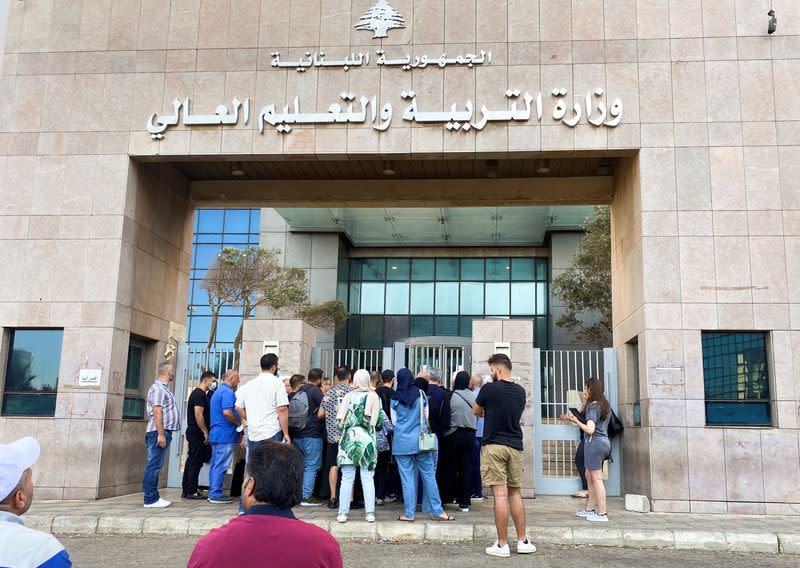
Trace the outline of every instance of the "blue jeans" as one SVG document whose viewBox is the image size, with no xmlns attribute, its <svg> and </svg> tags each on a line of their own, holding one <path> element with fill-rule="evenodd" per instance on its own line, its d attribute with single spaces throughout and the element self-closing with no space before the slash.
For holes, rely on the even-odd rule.
<svg viewBox="0 0 800 568">
<path fill-rule="evenodd" d="M 339 467 L 342 474 L 342 478 L 339 499 L 339 507 L 338 514 L 347 516 L 349 512 L 356 472 L 356 466 L 352 465 L 344 464 Z M 366 514 L 375 513 L 375 494 L 374 477 L 375 471 L 360 467 L 360 474 Z"/>
<path fill-rule="evenodd" d="M 430 513 L 432 508 L 431 502 L 425 490 L 424 484 L 422 484 L 422 487 L 417 491 L 417 496 L 418 500 L 421 504 L 421 511 L 426 513 Z M 439 451 L 427 452 L 432 455 L 433 459 L 434 474 L 435 474 L 438 466 Z M 420 478 L 418 476 L 418 483 L 420 482 Z M 420 489 L 422 493 L 420 497 Z M 438 490 L 438 484 L 437 486 L 437 492 Z"/>
<path fill-rule="evenodd" d="M 429 502 L 432 516 L 439 516 L 444 513 L 436 481 L 434 457 L 432 452 L 421 452 L 416 454 L 395 456 L 398 466 L 402 484 L 405 516 L 410 519 L 414 517 L 416 498 L 416 482 L 417 472 L 419 472 L 427 503 Z"/>
<path fill-rule="evenodd" d="M 158 432 L 146 432 L 145 441 L 147 452 L 147 462 L 142 483 L 144 494 L 144 504 L 151 504 L 157 502 L 160 498 L 158 490 L 158 479 L 161 468 L 172 439 L 172 431 L 165 431 L 166 446 L 163 448 L 158 447 L 157 442 Z"/>
<path fill-rule="evenodd" d="M 212 443 L 212 457 L 209 472 L 209 488 L 208 499 L 221 499 L 223 496 L 223 486 L 225 475 L 231 464 L 236 443 Z"/>
<path fill-rule="evenodd" d="M 304 462 L 304 468 L 302 498 L 306 501 L 311 498 L 316 480 L 317 473 L 321 465 L 323 442 L 322 438 L 298 438 L 293 441 L 295 446 L 303 456 Z"/>
</svg>

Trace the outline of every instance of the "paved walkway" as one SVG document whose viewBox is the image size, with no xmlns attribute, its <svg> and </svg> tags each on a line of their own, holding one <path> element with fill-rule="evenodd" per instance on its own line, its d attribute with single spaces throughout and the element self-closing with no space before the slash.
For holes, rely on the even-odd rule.
<svg viewBox="0 0 800 568">
<path fill-rule="evenodd" d="M 800 517 L 637 513 L 625 511 L 623 499 L 609 499 L 609 524 L 590 523 L 577 518 L 574 513 L 585 501 L 566 497 L 541 497 L 534 500 L 526 500 L 527 522 L 530 534 L 536 542 L 657 548 L 732 550 L 745 552 L 786 553 L 800 554 Z M 29 526 L 59 534 L 167 534 L 202 535 L 236 515 L 237 505 L 212 505 L 204 501 L 180 500 L 179 490 L 166 489 L 161 492 L 163 497 L 173 501 L 173 506 L 159 510 L 142 508 L 142 493 L 97 501 L 37 501 L 24 517 Z M 323 506 L 294 509 L 298 518 L 317 524 L 343 540 L 379 540 L 405 542 L 438 541 L 490 541 L 494 534 L 492 502 L 488 499 L 474 504 L 469 513 L 460 513 L 454 506 L 447 509 L 457 520 L 453 523 L 436 523 L 417 512 L 417 523 L 399 523 L 396 518 L 403 512 L 397 503 L 377 508 L 377 523 L 369 524 L 363 521 L 363 510 L 352 511 L 348 523 L 340 524 L 335 521 L 336 513 Z"/>
</svg>

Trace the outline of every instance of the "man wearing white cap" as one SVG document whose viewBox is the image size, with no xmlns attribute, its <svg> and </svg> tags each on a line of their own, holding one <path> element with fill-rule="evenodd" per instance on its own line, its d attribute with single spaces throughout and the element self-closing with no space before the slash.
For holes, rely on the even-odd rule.
<svg viewBox="0 0 800 568">
<path fill-rule="evenodd" d="M 25 437 L 11 444 L 0 446 L 0 566 L 12 566 L 16 568 L 59 568 L 72 566 L 66 550 L 56 538 L 49 534 L 31 529 L 25 526 L 20 516 L 28 510 L 32 503 L 33 496 L 32 467 L 40 456 L 40 445 L 34 438 Z"/>
</svg>

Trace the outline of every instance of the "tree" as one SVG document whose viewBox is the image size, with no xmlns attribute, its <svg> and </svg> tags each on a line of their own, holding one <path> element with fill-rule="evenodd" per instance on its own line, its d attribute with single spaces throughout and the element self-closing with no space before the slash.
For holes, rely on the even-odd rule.
<svg viewBox="0 0 800 568">
<path fill-rule="evenodd" d="M 373 6 L 362 15 L 355 28 L 359 30 L 370 30 L 376 32 L 372 39 L 387 37 L 389 29 L 397 29 L 405 27 L 405 22 L 403 17 L 385 0 L 378 0 Z"/>
<path fill-rule="evenodd" d="M 594 208 L 595 215 L 584 223 L 585 234 L 581 240 L 577 254 L 573 257 L 571 266 L 553 280 L 553 292 L 564 302 L 564 313 L 555 324 L 569 330 L 579 339 L 588 343 L 600 346 L 610 345 L 612 336 L 611 254 L 610 219 L 609 208 L 605 206 L 598 206 Z M 594 323 L 587 323 L 594 320 L 593 315 L 599 315 L 599 319 Z"/>
<path fill-rule="evenodd" d="M 202 286 L 208 293 L 212 314 L 211 328 L 207 348 L 214 344 L 220 307 L 226 305 L 242 306 L 243 319 L 234 342 L 234 350 L 241 346 L 244 322 L 251 318 L 255 309 L 262 306 L 267 308 L 277 317 L 283 319 L 299 317 L 318 327 L 329 326 L 333 327 L 346 317 L 344 305 L 338 301 L 316 304 L 309 303 L 307 275 L 303 269 L 282 266 L 278 259 L 281 251 L 249 247 L 244 249 L 223 248 L 204 278 Z"/>
</svg>

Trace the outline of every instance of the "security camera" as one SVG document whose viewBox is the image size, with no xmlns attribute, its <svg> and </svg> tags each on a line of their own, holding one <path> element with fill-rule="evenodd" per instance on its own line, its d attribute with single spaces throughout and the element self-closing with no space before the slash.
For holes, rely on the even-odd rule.
<svg viewBox="0 0 800 568">
<path fill-rule="evenodd" d="M 768 34 L 774 34 L 776 30 L 777 26 L 777 19 L 775 15 L 775 11 L 770 9 L 767 15 L 770 17 L 768 25 Z"/>
</svg>

